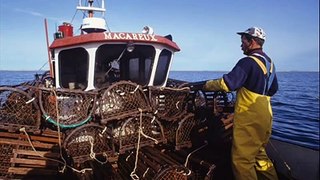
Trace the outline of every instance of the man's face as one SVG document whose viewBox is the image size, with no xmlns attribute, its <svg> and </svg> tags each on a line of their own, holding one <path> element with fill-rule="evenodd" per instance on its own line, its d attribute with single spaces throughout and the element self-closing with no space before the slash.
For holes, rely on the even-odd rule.
<svg viewBox="0 0 320 180">
<path fill-rule="evenodd" d="M 245 36 L 242 35 L 241 38 L 241 48 L 243 52 L 243 54 L 248 55 L 248 53 L 251 48 L 251 46 L 252 42 L 248 41 Z"/>
</svg>

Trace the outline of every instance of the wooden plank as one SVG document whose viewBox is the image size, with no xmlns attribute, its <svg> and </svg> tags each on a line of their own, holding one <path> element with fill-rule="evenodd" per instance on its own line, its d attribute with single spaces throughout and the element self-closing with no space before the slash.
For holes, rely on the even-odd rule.
<svg viewBox="0 0 320 180">
<path fill-rule="evenodd" d="M 36 152 L 32 150 L 27 150 L 13 149 L 13 153 L 16 154 L 25 155 L 38 156 L 39 158 L 39 154 L 41 156 L 53 158 L 60 158 L 60 154 L 59 153 L 55 153 L 48 151 L 38 151 Z"/>
<path fill-rule="evenodd" d="M 38 169 L 33 168 L 29 168 L 13 167 L 9 167 L 8 172 L 9 173 L 11 173 L 21 175 L 28 175 L 26 174 L 31 175 L 54 175 L 58 174 L 58 171 L 56 170 L 44 169 L 36 168 Z"/>
<path fill-rule="evenodd" d="M 32 141 L 40 141 L 50 143 L 56 143 L 56 145 L 59 141 L 58 142 L 58 137 L 47 137 L 43 136 L 40 133 L 38 136 L 30 135 L 29 136 Z M 5 137 L 17 139 L 27 139 L 27 136 L 24 134 L 13 133 L 5 132 L 0 132 L 0 137 Z M 58 134 L 56 135 L 58 136 Z M 62 136 L 61 137 L 62 139 Z"/>
<path fill-rule="evenodd" d="M 33 165 L 46 166 L 58 166 L 58 162 L 53 161 L 46 159 L 41 160 L 37 159 L 36 161 L 36 159 L 32 159 L 18 158 L 11 158 L 10 162 L 12 163 L 25 164 Z"/>
<path fill-rule="evenodd" d="M 56 138 L 58 138 L 58 131 L 54 131 L 49 129 L 45 129 L 41 134 L 42 136 L 46 136 Z M 63 135 L 60 131 L 61 137 L 62 139 L 63 137 Z"/>
<path fill-rule="evenodd" d="M 4 132 L 0 132 L 0 137 L 3 137 L 16 138 L 14 139 L 19 138 L 19 134 L 15 133 Z"/>
<path fill-rule="evenodd" d="M 0 143 L 4 144 L 19 145 L 27 146 L 31 146 L 29 142 L 27 141 L 17 140 L 4 138 L 0 138 Z M 36 148 L 44 148 L 51 149 L 56 146 L 55 144 L 51 144 L 36 142 L 32 142 L 33 146 Z"/>
</svg>

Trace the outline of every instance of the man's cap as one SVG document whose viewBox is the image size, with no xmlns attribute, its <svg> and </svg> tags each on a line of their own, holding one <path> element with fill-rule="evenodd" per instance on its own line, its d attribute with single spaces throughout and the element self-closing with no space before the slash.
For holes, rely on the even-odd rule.
<svg viewBox="0 0 320 180">
<path fill-rule="evenodd" d="M 242 35 L 247 34 L 253 37 L 255 37 L 259 38 L 263 40 L 266 40 L 266 35 L 263 29 L 258 27 L 251 27 L 249 28 L 243 32 L 237 32 L 237 34 Z"/>
</svg>

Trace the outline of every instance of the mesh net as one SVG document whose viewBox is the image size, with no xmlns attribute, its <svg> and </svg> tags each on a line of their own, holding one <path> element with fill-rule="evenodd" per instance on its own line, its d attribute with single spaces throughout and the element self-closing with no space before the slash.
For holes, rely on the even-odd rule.
<svg viewBox="0 0 320 180">
<path fill-rule="evenodd" d="M 179 162 L 170 157 L 166 154 L 155 148 L 148 147 L 144 147 L 139 151 L 137 157 L 135 152 L 128 152 L 125 154 L 119 156 L 119 173 L 122 175 L 123 179 L 130 179 L 130 175 L 132 179 L 146 179 L 169 180 L 185 180 L 190 177 L 190 173 L 189 169 L 180 164 Z M 134 164 L 136 160 L 137 164 Z"/>
<path fill-rule="evenodd" d="M 185 117 L 179 121 L 173 122 L 164 123 L 165 130 L 165 134 L 167 139 L 169 143 L 174 144 L 176 149 L 180 149 L 184 147 L 191 147 L 191 140 L 190 135 L 192 128 L 195 126 L 196 122 L 195 124 L 194 114 L 190 114 L 192 113 L 188 114 Z"/>
<path fill-rule="evenodd" d="M 154 116 L 147 114 L 142 114 L 141 118 L 140 120 L 140 115 L 135 116 L 127 119 L 121 122 L 113 131 L 113 132 L 115 139 L 116 144 L 119 149 L 119 152 L 122 153 L 128 150 L 133 149 L 136 147 L 137 143 L 139 143 L 140 147 L 146 146 L 149 145 L 153 145 L 156 143 L 165 142 L 164 133 L 163 128 L 159 121 Z M 140 142 L 138 142 L 138 138 L 139 134 L 140 125 L 141 123 L 141 129 L 142 131 L 140 135 Z"/>
<path fill-rule="evenodd" d="M 212 109 L 214 114 L 225 112 L 233 112 L 234 105 L 235 101 L 235 96 L 234 92 L 227 92 L 229 93 L 218 91 L 219 92 L 213 91 L 207 91 L 200 90 L 196 91 L 192 91 L 190 94 L 189 98 L 191 98 L 193 102 L 194 109 L 197 109 L 201 107 L 204 107 Z"/>
<path fill-rule="evenodd" d="M 58 125 L 63 128 L 70 128 L 77 127 L 85 123 L 90 120 L 93 113 L 95 107 L 96 97 L 96 93 L 73 90 L 63 89 L 58 89 L 40 88 L 40 95 L 39 99 L 40 105 L 43 115 L 45 119 L 56 125 Z"/>
<path fill-rule="evenodd" d="M 150 108 L 149 102 L 146 96 L 141 87 L 137 84 L 127 81 L 121 81 L 114 84 L 104 91 L 102 96 L 99 102 L 99 111 L 101 115 L 102 119 L 102 123 L 106 123 L 111 120 L 120 119 L 135 114 L 139 114 L 139 109 L 142 111 L 148 111 Z"/>
<path fill-rule="evenodd" d="M 188 175 L 187 174 L 189 170 L 181 165 L 180 166 L 176 165 L 178 166 L 173 166 L 166 168 L 165 168 L 161 171 L 159 173 L 154 179 L 157 180 L 186 180 L 188 179 Z"/>
<path fill-rule="evenodd" d="M 93 124 L 87 124 L 72 130 L 70 134 L 67 137 L 64 142 L 64 147 L 69 157 L 71 157 L 75 163 L 82 163 L 88 160 L 91 160 L 95 158 L 101 158 L 105 161 L 109 156 L 114 156 L 113 139 L 110 135 L 110 131 L 105 127 L 99 125 Z"/>
<path fill-rule="evenodd" d="M 12 144 L 8 144 L 0 143 L 0 159 L 1 157 L 0 166 L 0 178 L 7 178 L 9 177 L 8 170 L 10 166 L 10 160 L 12 156 L 13 152 L 13 148 L 14 148 Z"/>
<path fill-rule="evenodd" d="M 26 92 L 22 90 L 17 88 L 7 87 L 0 87 L 0 128 L 8 130 L 17 130 L 22 127 L 25 127 L 29 131 L 39 128 L 40 124 L 40 110 L 36 102 L 35 98 L 34 98 Z"/>
<path fill-rule="evenodd" d="M 174 121 L 179 120 L 181 116 L 183 116 L 186 112 L 186 106 L 185 101 L 189 93 L 189 88 L 179 88 L 181 89 L 175 88 L 162 87 L 160 88 L 154 87 L 150 87 L 149 89 L 149 93 L 151 104 L 154 110 L 155 110 L 158 117 L 164 120 L 170 121 Z"/>
</svg>

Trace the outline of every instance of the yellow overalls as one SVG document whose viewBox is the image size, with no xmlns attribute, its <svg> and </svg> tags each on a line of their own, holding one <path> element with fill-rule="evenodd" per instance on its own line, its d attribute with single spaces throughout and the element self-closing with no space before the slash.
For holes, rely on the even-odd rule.
<svg viewBox="0 0 320 180">
<path fill-rule="evenodd" d="M 274 166 L 266 154 L 265 147 L 268 142 L 271 135 L 272 121 L 272 110 L 269 96 L 258 94 L 248 90 L 244 87 L 241 87 L 237 92 L 237 97 L 235 106 L 235 110 L 233 131 L 232 156 L 232 166 L 235 179 L 240 180 L 250 180 L 263 179 L 278 180 Z M 207 90 L 215 90 L 213 91 L 222 90 L 228 92 L 229 89 L 223 79 L 223 78 L 216 80 L 211 80 L 207 82 L 204 88 Z M 253 56 L 248 56 L 252 59 L 256 61 L 265 74 L 267 73 L 267 69 L 263 63 L 260 60 Z"/>
</svg>

